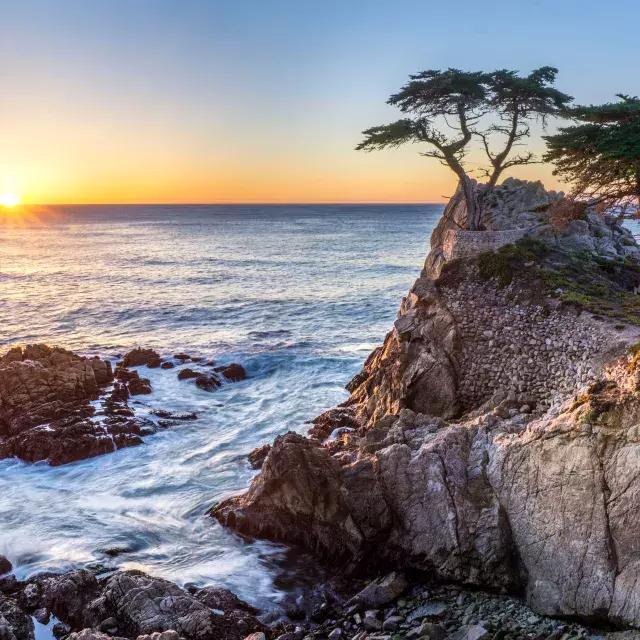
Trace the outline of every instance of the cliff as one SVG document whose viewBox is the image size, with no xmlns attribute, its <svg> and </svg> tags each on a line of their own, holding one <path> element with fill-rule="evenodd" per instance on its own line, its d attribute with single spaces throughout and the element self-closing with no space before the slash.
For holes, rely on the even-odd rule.
<svg viewBox="0 0 640 640">
<path fill-rule="evenodd" d="M 640 339 L 638 299 L 640 249 L 627 229 L 589 209 L 576 211 L 562 195 L 545 191 L 541 184 L 509 180 L 485 198 L 485 230 L 471 233 L 460 228 L 465 216 L 463 199 L 456 193 L 432 236 L 431 248 L 421 275 L 403 300 L 393 328 L 349 385 L 350 399 L 316 419 L 309 438 L 290 433 L 276 439 L 248 492 L 217 505 L 211 515 L 240 533 L 303 545 L 328 561 L 363 570 L 388 566 L 421 569 L 441 579 L 513 592 L 524 591 L 530 606 L 540 613 L 640 626 L 640 555 L 635 532 L 640 524 L 640 373 L 636 345 Z"/>
</svg>

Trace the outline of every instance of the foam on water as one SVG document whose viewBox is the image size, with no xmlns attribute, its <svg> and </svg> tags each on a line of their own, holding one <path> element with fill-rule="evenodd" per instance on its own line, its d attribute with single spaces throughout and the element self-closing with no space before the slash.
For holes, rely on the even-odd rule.
<svg viewBox="0 0 640 640">
<path fill-rule="evenodd" d="M 64 569 L 95 562 L 139 568 L 181 583 L 221 584 L 263 607 L 315 577 L 302 557 L 275 544 L 241 539 L 204 515 L 213 503 L 245 488 L 253 477 L 245 456 L 253 448 L 288 430 L 306 431 L 304 422 L 346 397 L 344 384 L 358 371 L 372 347 L 380 344 L 408 287 L 416 277 L 441 206 L 421 206 L 147 207 L 73 207 L 51 211 L 25 226 L 0 227 L 1 345 L 39 341 L 112 357 L 135 345 L 153 346 L 165 355 L 180 351 L 244 364 L 251 378 L 207 394 L 188 381 L 177 382 L 177 370 L 139 370 L 152 381 L 153 394 L 137 398 L 141 415 L 153 408 L 196 412 L 199 418 L 147 437 L 144 445 L 57 468 L 8 460 L 0 461 L 0 552 L 11 558 L 21 578 L 43 569 Z M 123 551 L 116 559 L 106 554 L 116 547 Z"/>
</svg>

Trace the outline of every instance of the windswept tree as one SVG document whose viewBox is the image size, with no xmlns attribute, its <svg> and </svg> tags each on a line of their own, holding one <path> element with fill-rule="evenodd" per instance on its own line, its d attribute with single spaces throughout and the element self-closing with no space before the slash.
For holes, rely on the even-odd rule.
<svg viewBox="0 0 640 640">
<path fill-rule="evenodd" d="M 501 70 L 490 73 L 480 72 L 466 72 L 455 69 L 426 71 L 410 76 L 410 80 L 400 91 L 389 98 L 388 103 L 397 107 L 408 116 L 389 124 L 373 127 L 363 132 L 364 139 L 355 149 L 369 151 L 399 146 L 408 143 L 422 143 L 429 148 L 420 155 L 437 159 L 455 173 L 462 187 L 467 206 L 469 229 L 481 229 L 481 206 L 466 158 L 474 139 L 480 138 L 489 165 L 478 169 L 488 180 L 488 184 L 493 187 L 506 168 L 535 162 L 533 154 L 511 155 L 515 148 L 529 133 L 529 124 L 532 119 L 542 119 L 560 112 L 572 99 L 552 87 L 558 70 L 550 67 L 541 67 L 523 78 L 516 71 Z M 491 150 L 497 138 L 503 138 L 498 151 Z"/>
<path fill-rule="evenodd" d="M 548 150 L 544 159 L 555 164 L 554 173 L 572 184 L 574 197 L 595 201 L 605 208 L 617 210 L 621 215 L 630 214 L 637 215 L 640 208 L 640 98 L 618 94 L 619 101 L 602 105 L 580 106 L 567 110 L 566 115 L 574 119 L 578 124 L 561 128 L 557 134 L 545 137 Z"/>
</svg>

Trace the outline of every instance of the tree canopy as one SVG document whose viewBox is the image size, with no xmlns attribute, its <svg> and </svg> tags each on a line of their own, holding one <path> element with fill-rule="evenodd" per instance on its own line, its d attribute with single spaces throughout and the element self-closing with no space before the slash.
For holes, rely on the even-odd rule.
<svg viewBox="0 0 640 640">
<path fill-rule="evenodd" d="M 400 91 L 389 98 L 388 103 L 399 108 L 407 117 L 388 124 L 373 127 L 363 131 L 364 139 L 355 149 L 369 151 L 399 146 L 408 143 L 423 143 L 430 148 L 421 155 L 438 159 L 456 174 L 463 189 L 467 205 L 469 229 L 478 229 L 481 225 L 481 208 L 465 157 L 474 138 L 479 138 L 488 162 L 480 171 L 492 187 L 506 168 L 535 161 L 531 153 L 511 155 L 520 140 L 529 135 L 529 122 L 533 119 L 542 119 L 558 113 L 573 99 L 552 87 L 558 71 L 552 67 L 542 67 L 525 76 L 520 76 L 517 71 L 500 70 L 489 73 L 480 71 L 468 72 L 455 69 L 424 71 L 411 76 L 409 81 Z M 498 150 L 492 150 L 497 138 L 503 138 Z"/>
<path fill-rule="evenodd" d="M 573 118 L 578 124 L 561 128 L 557 135 L 545 136 L 548 150 L 544 159 L 555 164 L 554 173 L 573 184 L 573 196 L 596 200 L 606 207 L 615 208 L 622 214 L 629 213 L 637 214 L 640 204 L 640 98 L 618 94 L 619 101 L 602 105 L 578 106 L 567 110 L 567 116 Z"/>
</svg>

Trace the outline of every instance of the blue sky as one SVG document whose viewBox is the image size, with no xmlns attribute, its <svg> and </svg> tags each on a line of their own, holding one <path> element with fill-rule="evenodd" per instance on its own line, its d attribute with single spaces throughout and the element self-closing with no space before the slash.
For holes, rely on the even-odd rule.
<svg viewBox="0 0 640 640">
<path fill-rule="evenodd" d="M 606 2 L 561 0 L 471 2 L 395 1 L 258 1 L 75 0 L 0 2 L 0 79 L 4 90 L 0 108 L 0 188 L 15 188 L 34 201 L 168 201 L 437 200 L 451 188 L 452 181 L 445 169 L 417 156 L 415 148 L 371 155 L 353 152 L 362 129 L 394 118 L 398 114 L 384 102 L 412 72 L 427 68 L 493 69 L 506 67 L 527 71 L 542 65 L 559 66 L 558 87 L 585 103 L 610 100 L 617 91 L 640 94 L 639 3 L 623 0 Z M 524 174 L 548 176 L 548 170 L 539 167 Z"/>
</svg>

